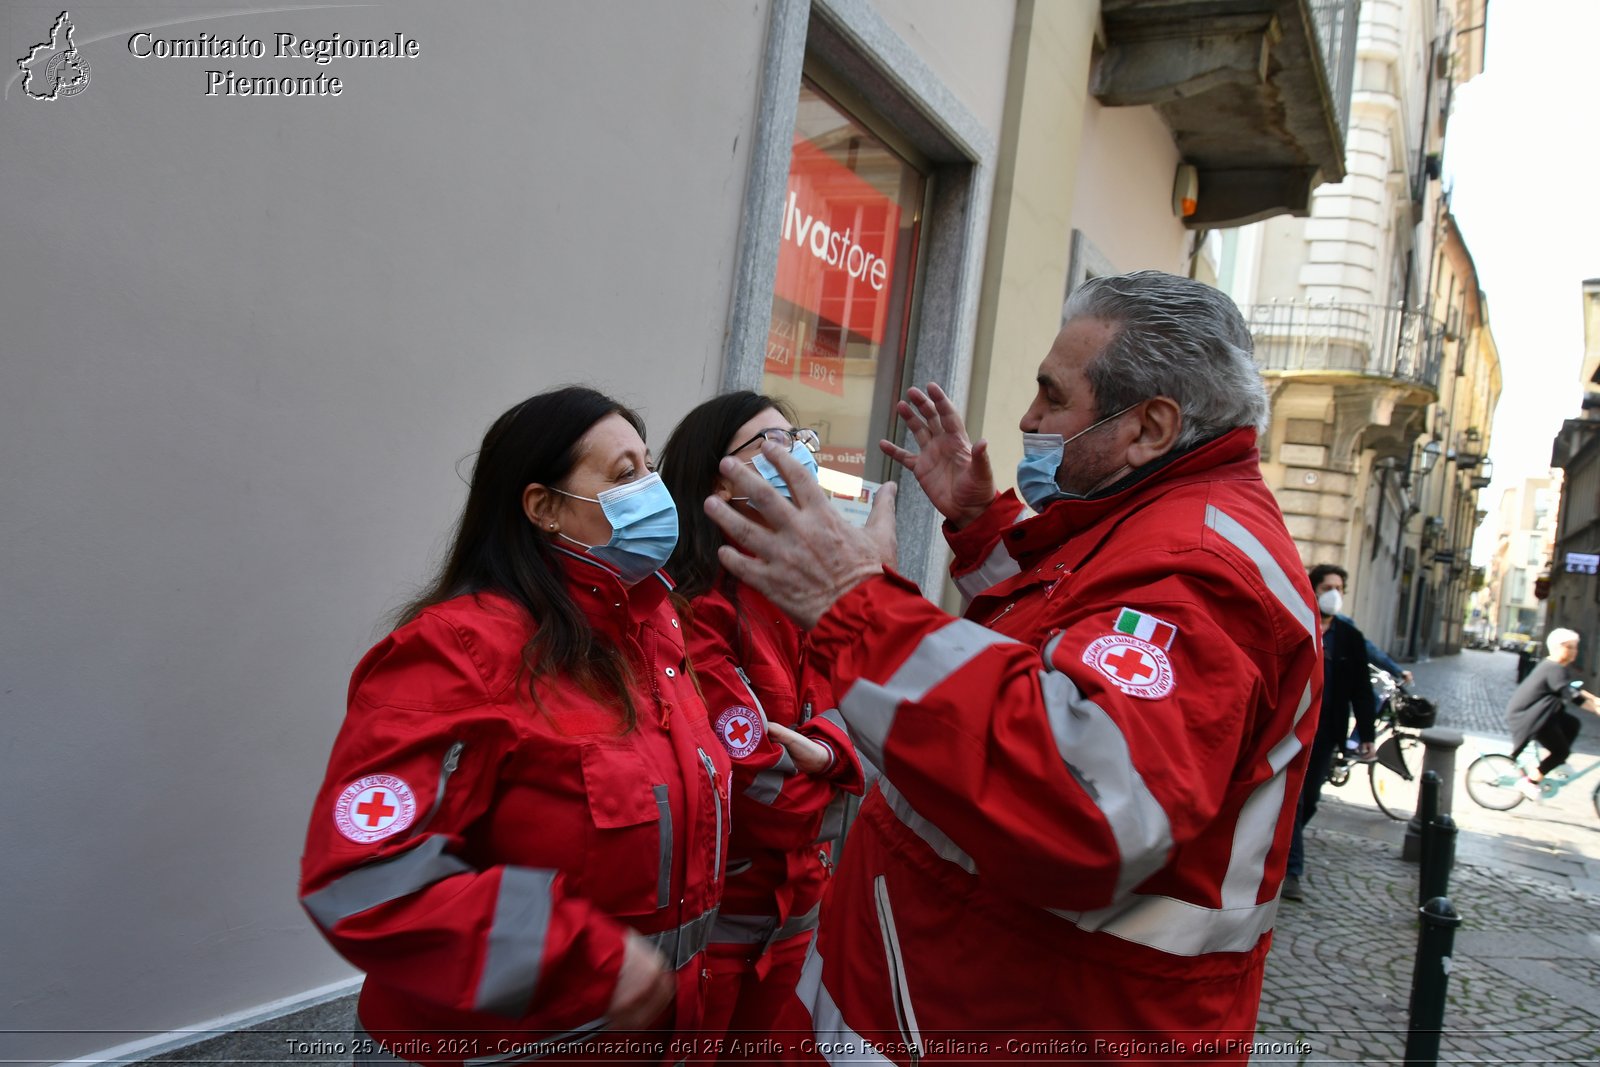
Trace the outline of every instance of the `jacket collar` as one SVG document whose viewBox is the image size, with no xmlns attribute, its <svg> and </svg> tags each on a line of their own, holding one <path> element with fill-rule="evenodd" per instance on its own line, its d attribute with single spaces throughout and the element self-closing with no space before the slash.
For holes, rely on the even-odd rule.
<svg viewBox="0 0 1600 1067">
<path fill-rule="evenodd" d="M 629 630 L 654 614 L 673 587 L 671 580 L 659 570 L 630 587 L 625 586 L 614 569 L 594 557 L 560 546 L 552 546 L 564 571 L 569 594 L 597 630 L 608 632 L 622 629 L 619 610 L 626 606 Z"/>
<path fill-rule="evenodd" d="M 1261 481 L 1256 429 L 1242 426 L 1167 460 L 1160 460 L 1134 473 L 1109 493 L 1088 499 L 1059 500 L 1048 505 L 1043 512 L 1016 525 L 1006 536 L 1008 548 L 1014 557 L 1053 550 L 1109 517 L 1127 513 L 1180 486 L 1209 481 Z"/>
</svg>

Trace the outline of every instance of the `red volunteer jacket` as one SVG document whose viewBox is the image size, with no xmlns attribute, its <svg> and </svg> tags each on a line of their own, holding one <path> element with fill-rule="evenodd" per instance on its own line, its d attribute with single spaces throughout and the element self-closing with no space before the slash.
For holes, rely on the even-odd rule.
<svg viewBox="0 0 1600 1067">
<path fill-rule="evenodd" d="M 347 714 L 311 817 L 302 869 L 301 902 L 335 949 L 367 975 L 357 1010 L 364 1028 L 407 1062 L 454 1064 L 500 1056 L 512 1063 L 563 1047 L 574 1057 L 640 1059 L 637 1047 L 607 1045 L 604 1015 L 619 974 L 626 928 L 648 935 L 678 969 L 678 997 L 660 1029 L 687 1033 L 698 1024 L 703 979 L 699 958 L 718 903 L 726 847 L 729 762 L 707 724 L 704 706 L 687 673 L 683 633 L 660 574 L 627 590 L 609 569 L 586 556 L 562 552 L 568 589 L 602 639 L 624 650 L 635 672 L 636 728 L 623 734 L 617 709 L 563 677 L 541 678 L 531 703 L 520 656 L 534 626 L 521 607 L 498 593 L 459 597 L 425 611 L 374 647 L 353 672 Z"/>
<path fill-rule="evenodd" d="M 884 772 L 865 803 L 823 909 L 821 929 L 798 990 L 821 1041 L 848 1048 L 866 1038 L 879 1044 L 865 1062 L 968 1062 L 1074 1049 L 1050 1040 L 1082 1041 L 1085 1056 L 1247 1060 L 1268 944 L 1321 680 L 1316 615 L 1301 559 L 1259 474 L 1254 431 L 1242 428 L 1200 447 L 1107 499 L 1059 502 L 1020 523 L 1021 505 L 1008 492 L 973 526 L 950 534 L 957 584 L 974 597 L 963 621 L 950 618 L 893 573 L 864 583 L 836 602 L 812 634 L 860 753 Z"/>
<path fill-rule="evenodd" d="M 863 771 L 822 671 L 811 663 L 806 635 L 758 592 L 726 575 L 720 583 L 692 602 L 692 631 L 688 645 L 715 732 L 732 761 L 732 834 L 724 900 L 711 940 L 740 943 L 782 939 L 816 926 L 815 910 L 827 881 L 830 840 L 841 830 L 842 788 L 860 795 Z M 785 749 L 767 734 L 768 721 L 789 727 L 825 744 L 834 753 L 834 766 L 824 779 L 799 772 Z"/>
</svg>

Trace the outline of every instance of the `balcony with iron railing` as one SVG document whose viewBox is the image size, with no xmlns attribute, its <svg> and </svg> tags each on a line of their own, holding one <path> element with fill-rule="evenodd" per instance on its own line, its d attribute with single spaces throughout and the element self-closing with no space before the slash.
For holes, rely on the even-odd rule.
<svg viewBox="0 0 1600 1067">
<path fill-rule="evenodd" d="M 1332 302 L 1320 303 L 1291 302 L 1252 305 L 1246 314 L 1255 341 L 1255 358 L 1263 373 L 1301 376 L 1358 377 L 1415 388 L 1438 398 L 1444 329 L 1427 314 L 1394 306 Z"/>
</svg>

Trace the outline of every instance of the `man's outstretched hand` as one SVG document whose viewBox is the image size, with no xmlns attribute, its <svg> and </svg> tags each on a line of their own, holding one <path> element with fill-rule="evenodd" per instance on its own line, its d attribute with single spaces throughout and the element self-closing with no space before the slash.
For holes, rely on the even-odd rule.
<svg viewBox="0 0 1600 1067">
<path fill-rule="evenodd" d="M 913 387 L 897 405 L 897 411 L 918 444 L 918 452 L 911 452 L 887 440 L 879 440 L 880 450 L 912 472 L 936 509 L 958 529 L 979 518 L 992 502 L 996 492 L 985 440 L 971 443 L 955 405 L 937 384 L 930 383 L 926 392 Z"/>
<path fill-rule="evenodd" d="M 729 458 L 722 461 L 719 470 L 733 484 L 735 495 L 746 496 L 770 528 L 746 519 L 718 496 L 707 497 L 704 508 L 728 539 L 752 554 L 748 556 L 728 544 L 718 549 L 719 562 L 735 577 L 758 590 L 799 625 L 810 629 L 843 593 L 895 563 L 897 548 L 895 529 L 895 483 L 886 483 L 877 491 L 865 528 L 856 529 L 837 513 L 809 472 L 780 448 L 764 442 L 761 452 L 778 470 L 792 492 L 792 501 L 781 496 L 751 465 Z"/>
</svg>

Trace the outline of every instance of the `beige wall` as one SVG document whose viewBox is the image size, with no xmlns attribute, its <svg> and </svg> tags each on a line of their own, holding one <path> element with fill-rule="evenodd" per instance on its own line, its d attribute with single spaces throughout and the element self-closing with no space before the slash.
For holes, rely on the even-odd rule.
<svg viewBox="0 0 1600 1067">
<path fill-rule="evenodd" d="M 1013 14 L 1017 0 L 872 0 L 871 4 L 887 25 L 912 48 L 986 129 L 999 130 L 1005 104 L 1007 59 L 1011 45 Z M 1090 7 L 1081 0 L 1071 0 L 1073 6 Z"/>
<path fill-rule="evenodd" d="M 968 408 L 971 435 L 990 439 L 990 456 L 999 486 L 1011 487 L 1021 453 L 1020 418 L 1034 396 L 1037 367 L 1058 332 L 1071 242 L 1071 217 L 1080 148 L 1078 132 L 1086 104 L 1090 52 L 1096 17 L 1093 5 L 1024 0 L 1019 5 L 1010 69 L 1010 93 L 1004 121 Z"/>
<path fill-rule="evenodd" d="M 1076 189 L 1071 224 L 1085 234 L 1119 273 L 1150 267 L 1187 275 L 1190 234 L 1171 210 L 1172 185 L 1180 158 L 1170 131 L 1155 110 L 1149 107 L 1108 108 L 1089 97 L 1085 102 Z"/>
</svg>

